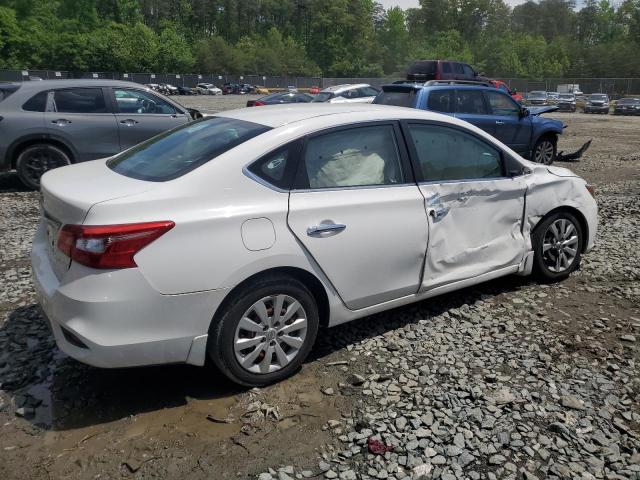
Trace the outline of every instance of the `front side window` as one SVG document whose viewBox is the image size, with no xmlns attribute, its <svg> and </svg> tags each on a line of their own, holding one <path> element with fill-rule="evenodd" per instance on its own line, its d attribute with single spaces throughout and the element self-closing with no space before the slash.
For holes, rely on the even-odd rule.
<svg viewBox="0 0 640 480">
<path fill-rule="evenodd" d="M 83 113 L 87 114 L 96 113 L 107 113 L 106 105 L 102 89 L 100 88 L 71 88 L 73 89 L 56 90 L 54 93 L 54 107 L 56 112 L 65 113 Z"/>
<path fill-rule="evenodd" d="M 463 64 L 462 66 L 465 75 L 471 77 L 475 77 L 475 73 L 473 69 L 468 65 L 467 64 Z"/>
<path fill-rule="evenodd" d="M 479 114 L 483 115 L 488 113 L 487 112 L 483 97 L 483 92 L 480 90 L 455 90 L 455 109 L 456 113 L 469 114 Z"/>
<path fill-rule="evenodd" d="M 180 127 L 163 133 L 126 151 L 106 163 L 113 171 L 132 178 L 150 181 L 165 181 L 177 178 L 215 158 L 250 139 L 271 129 L 260 124 L 229 118 L 213 117 L 186 124 Z"/>
<path fill-rule="evenodd" d="M 459 74 L 464 74 L 464 72 L 462 64 L 453 62 L 455 63 L 452 63 L 453 67 L 454 73 Z"/>
<path fill-rule="evenodd" d="M 304 155 L 304 164 L 309 187 L 314 189 L 343 187 L 388 185 L 401 184 L 403 179 L 393 125 L 376 125 L 342 130 L 322 135 L 309 139 Z"/>
<path fill-rule="evenodd" d="M 119 114 L 120 113 L 155 114 L 176 114 L 175 108 L 167 102 L 156 96 L 143 91 L 131 89 L 114 89 L 114 93 Z"/>
<path fill-rule="evenodd" d="M 422 181 L 447 181 L 494 178 L 503 176 L 503 170 L 500 152 L 496 148 L 473 136 L 457 129 L 437 125 L 419 124 L 410 124 L 409 128 L 412 141 L 416 151 Z"/>
<path fill-rule="evenodd" d="M 447 89 L 448 90 L 434 90 L 429 93 L 428 104 L 428 109 L 433 111 L 447 113 L 454 113 L 455 110 L 452 101 L 452 91 Z"/>
<path fill-rule="evenodd" d="M 520 109 L 511 98 L 506 95 L 495 92 L 487 92 L 487 95 L 491 109 L 494 115 L 511 116 L 520 116 Z"/>
</svg>

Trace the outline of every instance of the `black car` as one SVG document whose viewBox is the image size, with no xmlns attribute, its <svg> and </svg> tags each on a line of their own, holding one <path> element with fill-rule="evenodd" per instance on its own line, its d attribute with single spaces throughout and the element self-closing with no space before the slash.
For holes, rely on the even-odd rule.
<svg viewBox="0 0 640 480">
<path fill-rule="evenodd" d="M 254 87 L 248 84 L 227 83 L 223 85 L 222 90 L 223 94 L 246 94 L 254 92 Z"/>
<path fill-rule="evenodd" d="M 640 115 L 640 98 L 622 98 L 616 102 L 613 113 L 617 115 Z"/>
<path fill-rule="evenodd" d="M 195 94 L 191 88 L 183 86 L 178 86 L 177 89 L 179 95 L 195 95 Z"/>
<path fill-rule="evenodd" d="M 303 93 L 283 92 L 285 93 L 274 93 L 260 98 L 256 100 L 248 100 L 246 106 L 248 107 L 270 105 L 293 103 L 307 103 L 312 102 L 313 96 Z"/>
</svg>

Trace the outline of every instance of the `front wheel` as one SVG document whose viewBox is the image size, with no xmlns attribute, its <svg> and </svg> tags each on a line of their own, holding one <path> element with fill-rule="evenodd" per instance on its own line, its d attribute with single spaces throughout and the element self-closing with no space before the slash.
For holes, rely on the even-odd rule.
<svg viewBox="0 0 640 480">
<path fill-rule="evenodd" d="M 556 138 L 549 136 L 544 136 L 539 139 L 534 146 L 532 158 L 534 162 L 548 165 L 552 164 L 556 157 L 557 149 L 557 142 Z"/>
<path fill-rule="evenodd" d="M 307 357 L 315 341 L 319 323 L 318 310 L 314 297 L 302 283 L 293 278 L 285 276 L 275 276 L 262 279 L 240 290 L 226 307 L 221 315 L 215 319 L 210 330 L 208 346 L 208 354 L 216 366 L 229 378 L 236 383 L 248 386 L 263 386 L 283 380 L 295 372 Z"/>
<path fill-rule="evenodd" d="M 558 212 L 545 219 L 537 226 L 532 235 L 532 240 L 534 251 L 534 271 L 541 280 L 553 282 L 563 280 L 579 267 L 584 240 L 581 226 L 577 219 L 571 214 L 567 212 Z"/>
<path fill-rule="evenodd" d="M 47 171 L 52 169 L 71 164 L 71 160 L 68 154 L 62 149 L 56 146 L 48 144 L 35 144 L 27 147 L 21 151 L 16 160 L 16 170 L 19 178 L 26 186 L 34 190 L 39 189 L 41 176 Z"/>
</svg>

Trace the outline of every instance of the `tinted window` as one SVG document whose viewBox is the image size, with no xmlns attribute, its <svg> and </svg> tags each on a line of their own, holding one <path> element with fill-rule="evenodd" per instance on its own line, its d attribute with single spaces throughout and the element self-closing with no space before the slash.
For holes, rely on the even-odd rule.
<svg viewBox="0 0 640 480">
<path fill-rule="evenodd" d="M 449 62 L 443 62 L 442 65 L 442 69 L 443 73 L 450 73 L 452 72 L 451 65 Z"/>
<path fill-rule="evenodd" d="M 268 155 L 267 156 L 251 165 L 248 169 L 251 172 L 268 183 L 282 189 L 290 189 L 290 181 L 285 177 L 287 163 L 289 156 L 289 148 L 284 148 Z"/>
<path fill-rule="evenodd" d="M 372 87 L 363 87 L 359 89 L 362 97 L 375 96 L 379 93 L 378 90 Z"/>
<path fill-rule="evenodd" d="M 0 82 L 0 102 L 1 102 L 9 96 L 20 88 L 20 85 L 14 84 L 1 84 Z"/>
<path fill-rule="evenodd" d="M 417 91 L 414 89 L 399 89 L 397 90 L 385 90 L 379 93 L 373 101 L 374 104 L 389 105 L 408 107 L 414 107 L 415 105 Z"/>
<path fill-rule="evenodd" d="M 342 130 L 311 138 L 308 142 L 305 151 L 304 160 L 309 188 L 325 188 L 359 186 L 399 184 L 403 182 L 398 151 L 393 127 L 389 125 L 381 125 Z"/>
<path fill-rule="evenodd" d="M 455 90 L 455 101 L 456 113 L 475 114 L 485 114 L 487 113 L 483 97 L 483 92 L 480 90 Z"/>
<path fill-rule="evenodd" d="M 495 92 L 486 92 L 488 97 L 489 102 L 492 111 L 494 115 L 501 115 L 520 116 L 520 109 L 511 98 L 506 95 Z"/>
<path fill-rule="evenodd" d="M 428 104 L 428 109 L 436 112 L 453 113 L 454 111 L 452 100 L 452 90 L 446 89 L 448 90 L 433 90 L 429 93 Z"/>
<path fill-rule="evenodd" d="M 462 64 L 453 62 L 452 63 L 454 73 L 459 74 L 464 74 L 464 72 Z"/>
<path fill-rule="evenodd" d="M 415 61 L 409 68 L 409 74 L 432 74 L 436 73 L 436 69 L 437 61 Z"/>
<path fill-rule="evenodd" d="M 74 89 L 56 90 L 54 94 L 55 111 L 63 113 L 106 113 L 107 111 L 102 89 L 98 88 L 72 88 Z"/>
<path fill-rule="evenodd" d="M 110 168 L 120 174 L 138 179 L 152 181 L 165 181 L 179 177 L 254 137 L 270 129 L 265 126 L 240 120 L 216 117 L 190 123 L 163 133 L 124 152 L 108 162 Z"/>
<path fill-rule="evenodd" d="M 32 97 L 22 106 L 23 110 L 37 112 L 44 112 L 46 109 L 47 98 L 48 92 L 44 91 L 37 94 Z"/>
<path fill-rule="evenodd" d="M 466 64 L 462 64 L 463 70 L 465 75 L 470 77 L 474 77 L 475 76 L 475 72 L 474 71 L 470 66 Z"/>
<path fill-rule="evenodd" d="M 471 135 L 456 129 L 434 125 L 416 124 L 410 124 L 409 129 L 417 153 L 419 166 L 424 181 L 445 181 L 469 179 L 495 178 L 503 175 L 500 153 L 497 149 Z"/>
<path fill-rule="evenodd" d="M 131 89 L 114 89 L 114 93 L 119 113 L 157 114 L 176 114 L 175 108 L 167 102 L 160 98 L 152 94 L 143 91 Z"/>
<path fill-rule="evenodd" d="M 330 100 L 334 96 L 333 93 L 329 92 L 321 92 L 317 94 L 316 94 L 312 101 L 315 102 L 325 102 Z"/>
</svg>

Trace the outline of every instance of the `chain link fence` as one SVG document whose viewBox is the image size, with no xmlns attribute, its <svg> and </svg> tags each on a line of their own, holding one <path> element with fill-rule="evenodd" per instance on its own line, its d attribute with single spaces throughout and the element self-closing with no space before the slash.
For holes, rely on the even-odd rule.
<svg viewBox="0 0 640 480">
<path fill-rule="evenodd" d="M 68 79 L 72 78 L 125 80 L 143 84 L 166 83 L 178 86 L 193 87 L 199 83 L 210 83 L 220 86 L 226 83 L 246 83 L 274 89 L 285 89 L 289 86 L 306 89 L 316 86 L 322 88 L 343 84 L 364 83 L 376 87 L 393 82 L 398 78 L 363 78 L 347 77 L 341 78 L 246 75 L 208 74 L 122 73 L 112 72 L 76 72 L 45 70 L 0 70 L 0 81 L 16 82 L 41 79 Z M 583 93 L 606 93 L 613 98 L 632 95 L 640 96 L 640 78 L 552 78 L 537 80 L 512 78 L 503 80 L 513 89 L 522 92 L 528 92 L 536 90 L 557 91 L 559 85 L 577 84 Z"/>
</svg>

